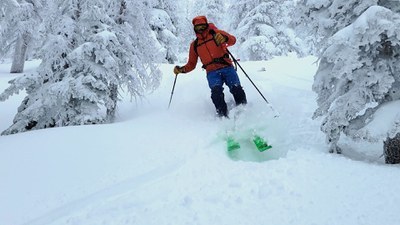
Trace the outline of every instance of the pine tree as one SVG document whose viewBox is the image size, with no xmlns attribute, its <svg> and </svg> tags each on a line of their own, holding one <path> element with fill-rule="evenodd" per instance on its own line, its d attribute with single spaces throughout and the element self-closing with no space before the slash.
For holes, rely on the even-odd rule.
<svg viewBox="0 0 400 225">
<path fill-rule="evenodd" d="M 224 27 L 225 25 L 225 5 L 226 1 L 220 0 L 196 0 L 194 4 L 194 9 L 192 13 L 194 17 L 195 16 L 203 15 L 207 17 L 207 18 L 210 23 L 214 23 L 217 27 Z"/>
<path fill-rule="evenodd" d="M 104 0 L 93 2 L 89 0 L 73 0 L 65 1 L 61 0 L 49 3 L 48 14 L 45 21 L 46 33 L 45 41 L 40 54 L 42 61 L 38 69 L 38 75 L 26 75 L 12 80 L 11 85 L 0 97 L 3 101 L 24 88 L 28 94 L 18 109 L 18 112 L 14 119 L 14 124 L 1 134 L 11 134 L 36 129 L 54 127 L 112 122 L 115 116 L 119 88 L 126 87 L 133 97 L 140 97 L 157 87 L 159 83 L 159 70 L 151 63 L 156 55 L 153 51 L 151 40 L 137 36 L 137 32 L 149 36 L 151 31 L 144 15 L 151 9 L 144 4 L 139 4 L 135 1 L 129 1 L 125 0 L 113 1 Z"/>
<path fill-rule="evenodd" d="M 274 56 L 278 56 L 285 55 L 290 52 L 296 52 L 302 54 L 302 48 L 300 39 L 297 39 L 293 31 L 289 26 L 291 20 L 290 16 L 294 6 L 293 1 L 263 0 L 255 0 L 249 1 L 245 0 L 241 0 L 232 4 L 229 11 L 233 19 L 232 23 L 233 25 L 232 30 L 235 30 L 235 33 L 238 38 L 238 53 L 241 58 L 247 60 L 265 60 L 270 59 Z"/>
<path fill-rule="evenodd" d="M 386 8 L 373 5 L 378 1 L 337 1 L 313 2 L 301 1 L 311 9 L 305 11 L 305 18 L 310 30 L 317 31 L 321 38 L 318 44 L 321 49 L 321 58 L 312 89 L 318 94 L 318 108 L 314 114 L 314 118 L 324 116 L 321 129 L 326 135 L 327 141 L 330 145 L 330 152 L 341 152 L 338 142 L 342 133 L 356 140 L 379 141 L 384 137 L 373 137 L 368 130 L 363 129 L 374 116 L 376 111 L 384 107 L 386 103 L 400 99 L 400 32 L 398 28 L 400 24 L 400 15 Z M 388 130 L 387 137 L 394 137 L 400 130 L 400 126 L 393 120 L 393 129 Z"/>
<path fill-rule="evenodd" d="M 327 41 L 327 39 L 339 31 L 352 23 L 369 7 L 377 4 L 378 0 L 365 0 L 361 1 L 351 0 L 325 0 L 321 1 L 299 0 L 295 8 L 294 15 L 294 22 L 296 26 L 296 31 L 310 46 L 313 53 L 319 56 L 323 50 Z"/>
<path fill-rule="evenodd" d="M 154 47 L 160 50 L 162 56 L 159 61 L 162 62 L 175 63 L 177 60 L 177 54 L 178 44 L 177 31 L 176 24 L 178 24 L 179 17 L 176 13 L 177 8 L 177 1 L 172 1 L 159 0 L 155 1 L 149 15 L 149 19 L 151 27 L 155 35 L 154 42 L 159 44 Z"/>
<path fill-rule="evenodd" d="M 174 26 L 177 28 L 177 44 L 178 44 L 176 48 L 178 53 L 178 62 L 187 62 L 188 53 L 190 44 L 195 38 L 195 34 L 193 30 L 192 20 L 194 16 L 192 13 L 193 6 L 191 1 L 180 0 L 176 2 L 178 6 L 174 12 L 176 18 L 172 18 Z"/>
<path fill-rule="evenodd" d="M 393 11 L 393 12 L 400 13 L 400 1 L 398 0 L 378 0 L 378 5 L 382 6 L 389 9 Z"/>
</svg>

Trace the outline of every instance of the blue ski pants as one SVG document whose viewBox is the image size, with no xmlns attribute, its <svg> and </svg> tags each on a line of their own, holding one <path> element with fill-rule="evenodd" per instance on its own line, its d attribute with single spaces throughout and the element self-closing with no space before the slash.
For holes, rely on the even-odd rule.
<svg viewBox="0 0 400 225">
<path fill-rule="evenodd" d="M 225 67 L 217 70 L 208 72 L 207 75 L 208 84 L 211 90 L 211 98 L 216 108 L 217 114 L 221 116 L 227 116 L 228 112 L 227 111 L 227 106 L 224 98 L 223 87 L 224 82 L 228 87 L 234 98 L 236 105 L 242 104 L 246 104 L 247 102 L 246 96 L 244 91 L 242 87 L 237 73 L 233 66 L 228 66 L 230 67 Z"/>
</svg>

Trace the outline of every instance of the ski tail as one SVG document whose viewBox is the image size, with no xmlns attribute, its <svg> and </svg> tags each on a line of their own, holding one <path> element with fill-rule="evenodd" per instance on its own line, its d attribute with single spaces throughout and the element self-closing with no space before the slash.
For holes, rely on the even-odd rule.
<svg viewBox="0 0 400 225">
<path fill-rule="evenodd" d="M 240 148 L 240 146 L 239 142 L 235 140 L 232 136 L 229 136 L 226 141 L 227 145 L 227 150 L 230 151 L 228 152 L 233 151 Z"/>
</svg>

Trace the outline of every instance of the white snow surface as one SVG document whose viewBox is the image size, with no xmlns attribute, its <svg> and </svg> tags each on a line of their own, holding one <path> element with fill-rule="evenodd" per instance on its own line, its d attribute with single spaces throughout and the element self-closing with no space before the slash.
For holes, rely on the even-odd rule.
<svg viewBox="0 0 400 225">
<path fill-rule="evenodd" d="M 270 108 L 251 85 L 242 72 L 238 72 L 250 103 L 236 121 L 238 130 L 256 129 L 274 147 L 267 152 L 257 153 L 251 143 L 243 143 L 238 159 L 227 153 L 223 133 L 233 125 L 233 108 L 230 121 L 215 118 L 204 71 L 200 69 L 178 77 L 171 107 L 167 110 L 174 77 L 172 71 L 174 65 L 160 65 L 164 75 L 160 88 L 142 102 L 132 103 L 127 96 L 119 106 L 118 121 L 113 124 L 56 128 L 29 132 L 7 136 L 0 136 L 0 225 L 11 225 L 119 225 L 124 224 L 157 225 L 170 224 L 175 225 L 290 224 L 297 225 L 324 224 L 335 225 L 354 224 L 373 225 L 380 224 L 391 225 L 400 224 L 400 193 L 400 167 L 384 165 L 379 157 L 382 152 L 382 148 L 375 148 L 365 154 L 350 142 L 344 143 L 344 156 L 328 154 L 324 136 L 319 129 L 320 121 L 310 119 L 316 107 L 315 95 L 311 90 L 314 74 L 316 70 L 315 58 L 311 57 L 301 59 L 292 56 L 277 58 L 267 61 L 241 63 L 281 117 L 274 118 Z M 10 125 L 24 93 L 0 103 L 0 130 L 4 130 Z M 8 74 L 10 64 L 2 64 L 0 68 L 0 92 L 7 87 L 7 81 L 18 75 Z M 33 73 L 40 62 L 33 61 L 26 64 L 26 73 Z M 224 96 L 232 108 L 232 97 L 226 87 Z"/>
</svg>

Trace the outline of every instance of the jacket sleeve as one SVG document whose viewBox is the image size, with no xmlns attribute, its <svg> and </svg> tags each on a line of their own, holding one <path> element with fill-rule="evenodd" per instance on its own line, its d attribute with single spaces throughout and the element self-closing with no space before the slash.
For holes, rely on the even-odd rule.
<svg viewBox="0 0 400 225">
<path fill-rule="evenodd" d="M 190 46 L 189 54 L 189 58 L 187 63 L 184 67 L 184 73 L 186 73 L 190 72 L 195 69 L 196 66 L 198 61 L 198 56 L 195 51 L 194 48 L 194 42 L 192 42 Z"/>
<path fill-rule="evenodd" d="M 218 30 L 215 32 L 220 33 L 224 36 L 227 37 L 227 42 L 228 46 L 231 46 L 235 44 L 236 42 L 236 37 L 232 35 L 225 31 L 221 30 Z"/>
</svg>

